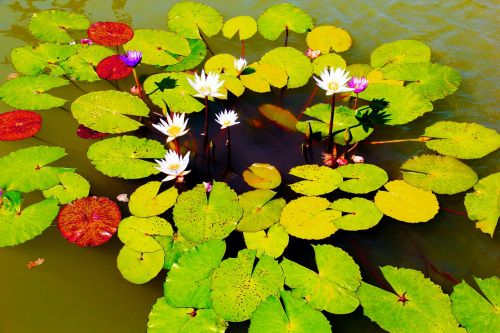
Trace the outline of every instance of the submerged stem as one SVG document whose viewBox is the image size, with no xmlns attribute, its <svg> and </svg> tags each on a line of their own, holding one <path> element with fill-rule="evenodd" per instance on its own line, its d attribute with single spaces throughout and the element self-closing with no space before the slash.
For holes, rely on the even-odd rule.
<svg viewBox="0 0 500 333">
<path fill-rule="evenodd" d="M 329 154 L 332 150 L 333 146 L 333 127 L 334 121 L 335 101 L 335 93 L 334 93 L 331 98 L 331 110 L 329 128 L 329 135 L 328 142 L 327 151 Z"/>
<path fill-rule="evenodd" d="M 208 97 L 205 97 L 205 110 L 204 129 L 204 144 L 203 146 L 205 158 L 207 158 L 208 150 Z"/>
<path fill-rule="evenodd" d="M 358 95 L 360 94 L 356 93 L 355 102 L 354 101 L 354 106 L 353 110 L 355 111 L 357 110 L 358 100 Z"/>
<path fill-rule="evenodd" d="M 206 46 L 208 51 L 212 54 L 210 55 L 215 55 L 214 53 L 209 46 L 206 40 L 201 32 L 200 33 L 201 39 L 202 39 Z"/>
<path fill-rule="evenodd" d="M 231 166 L 231 142 L 230 127 L 227 127 L 227 139 L 226 143 L 227 157 L 227 167 L 230 168 Z"/>
<path fill-rule="evenodd" d="M 86 94 L 87 92 L 81 88 L 78 84 L 77 85 L 75 81 L 66 75 L 63 76 L 68 80 L 69 80 L 70 83 L 82 92 Z"/>
<path fill-rule="evenodd" d="M 289 29 L 287 25 L 285 28 L 285 41 L 284 46 L 287 47 L 289 34 Z"/>
</svg>

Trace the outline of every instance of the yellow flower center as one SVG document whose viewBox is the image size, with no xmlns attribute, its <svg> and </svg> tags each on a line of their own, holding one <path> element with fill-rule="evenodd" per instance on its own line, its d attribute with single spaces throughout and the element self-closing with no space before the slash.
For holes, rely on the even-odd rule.
<svg viewBox="0 0 500 333">
<path fill-rule="evenodd" d="M 329 90 L 331 90 L 336 91 L 339 87 L 339 86 L 338 82 L 330 82 L 328 85 Z"/>
<path fill-rule="evenodd" d="M 169 128 L 168 133 L 168 135 L 172 137 L 174 137 L 178 136 L 181 131 L 181 128 L 179 126 L 173 125 Z"/>
<path fill-rule="evenodd" d="M 180 165 L 176 163 L 172 163 L 174 164 L 170 164 L 169 167 L 170 170 L 178 170 L 180 167 Z"/>
<path fill-rule="evenodd" d="M 226 126 L 231 126 L 232 122 L 229 120 L 225 120 L 224 122 L 223 120 L 223 125 Z"/>
</svg>

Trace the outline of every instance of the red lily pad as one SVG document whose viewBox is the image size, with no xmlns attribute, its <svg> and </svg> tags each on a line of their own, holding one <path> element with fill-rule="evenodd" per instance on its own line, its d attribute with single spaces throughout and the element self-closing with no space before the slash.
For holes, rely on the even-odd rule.
<svg viewBox="0 0 500 333">
<path fill-rule="evenodd" d="M 79 125 L 79 126 L 76 133 L 77 133 L 78 137 L 82 138 L 83 139 L 99 139 L 103 138 L 107 136 L 107 133 L 103 133 L 101 132 L 95 131 L 83 125 Z"/>
<path fill-rule="evenodd" d="M 89 27 L 87 31 L 88 36 L 94 43 L 106 46 L 118 46 L 122 45 L 126 43 L 132 39 L 134 35 L 132 28 L 128 25 L 123 23 L 115 22 L 96 22 Z"/>
<path fill-rule="evenodd" d="M 96 196 L 78 199 L 71 203 L 62 207 L 57 218 L 59 230 L 67 240 L 81 247 L 90 246 L 97 246 L 107 242 L 117 230 L 118 225 L 121 219 L 121 214 L 119 208 L 116 203 L 109 199 L 104 197 L 94 197 Z"/>
<path fill-rule="evenodd" d="M 112 55 L 101 60 L 95 69 L 97 74 L 101 79 L 112 80 L 118 80 L 123 79 L 129 76 L 133 73 L 133 68 L 128 66 L 121 60 L 120 55 Z"/>
<path fill-rule="evenodd" d="M 35 112 L 23 110 L 14 110 L 0 114 L 0 141 L 11 141 L 20 140 L 34 136 L 41 128 L 42 118 L 40 115 Z"/>
</svg>

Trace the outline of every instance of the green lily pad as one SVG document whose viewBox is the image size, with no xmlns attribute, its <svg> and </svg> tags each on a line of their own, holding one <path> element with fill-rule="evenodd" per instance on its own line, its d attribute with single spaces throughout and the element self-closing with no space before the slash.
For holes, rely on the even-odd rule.
<svg viewBox="0 0 500 333">
<path fill-rule="evenodd" d="M 423 95 L 415 92 L 407 87 L 399 86 L 391 84 L 375 83 L 371 83 L 364 91 L 359 94 L 360 98 L 370 101 L 374 99 L 385 99 L 389 104 L 387 108 L 383 110 L 388 116 L 388 120 L 386 124 L 391 125 L 399 125 L 408 123 L 433 110 L 433 106 L 431 102 L 426 99 Z"/>
<path fill-rule="evenodd" d="M 49 198 L 28 207 L 18 212 L 9 211 L 5 212 L 0 211 L 0 247 L 12 246 L 23 243 L 34 238 L 39 235 L 52 224 L 59 211 L 57 199 Z"/>
<path fill-rule="evenodd" d="M 195 242 L 202 242 L 213 239 L 225 239 L 235 228 L 242 215 L 242 209 L 238 203 L 237 195 L 227 184 L 220 182 L 214 182 L 208 196 L 204 184 L 199 184 L 192 189 L 179 195 L 178 199 L 173 211 L 174 221 L 177 228 L 185 237 Z"/>
<path fill-rule="evenodd" d="M 80 44 L 75 46 L 76 54 L 73 55 L 60 63 L 61 68 L 66 72 L 68 76 L 75 79 L 75 80 L 92 82 L 100 80 L 94 68 L 98 65 L 100 61 L 114 54 L 115 53 L 108 48 L 100 45 L 92 45 Z"/>
<path fill-rule="evenodd" d="M 159 273 L 163 267 L 164 261 L 164 253 L 161 249 L 154 252 L 141 252 L 135 251 L 126 246 L 124 246 L 120 251 L 117 260 L 117 266 L 123 277 L 127 280 L 135 284 L 142 284 L 147 282 L 154 278 Z"/>
<path fill-rule="evenodd" d="M 152 217 L 143 218 L 131 216 L 124 219 L 119 223 L 118 230 L 118 236 L 120 239 L 129 249 L 140 252 L 155 252 L 159 250 L 164 250 L 160 244 L 153 236 L 173 236 L 173 229 L 169 222 L 162 218 L 156 216 Z"/>
<path fill-rule="evenodd" d="M 337 211 L 331 210 L 329 208 L 331 204 L 328 200 L 320 197 L 301 197 L 291 201 L 285 206 L 281 214 L 280 223 L 290 235 L 304 239 L 323 239 L 328 237 L 337 231 L 334 220 L 341 217 L 341 213 Z"/>
<path fill-rule="evenodd" d="M 356 292 L 361 283 L 361 274 L 358 266 L 350 256 L 346 252 L 339 248 L 329 245 L 313 245 L 318 273 L 285 258 L 281 263 L 281 266 L 285 275 L 285 284 L 291 288 L 295 289 L 300 296 L 305 298 L 308 303 L 315 308 L 321 310 L 336 314 L 344 314 L 351 313 L 358 307 L 359 303 Z"/>
<path fill-rule="evenodd" d="M 454 290 L 451 296 L 452 304 L 452 313 L 462 326 L 466 328 L 468 333 L 473 333 L 496 332 L 500 330 L 500 314 L 498 310 L 500 306 L 500 280 L 497 276 L 485 279 L 475 278 L 475 280 L 481 289 L 482 293 L 485 297 L 480 294 L 464 281 L 454 287 Z"/>
<path fill-rule="evenodd" d="M 45 93 L 50 89 L 64 86 L 69 84 L 69 81 L 62 78 L 46 75 L 20 77 L 7 81 L 0 86 L 0 99 L 11 106 L 19 109 L 34 110 L 42 110 L 63 106 L 66 102 L 66 100 Z"/>
<path fill-rule="evenodd" d="M 128 93 L 118 91 L 111 90 L 107 91 L 98 91 L 88 93 L 79 97 L 72 103 L 71 108 L 72 114 L 79 123 L 93 130 L 104 133 L 120 133 L 132 131 L 142 126 L 142 123 L 128 117 L 125 115 L 147 117 L 149 113 L 149 109 L 141 99 Z"/>
<path fill-rule="evenodd" d="M 176 56 L 176 58 L 179 62 L 173 65 L 166 66 L 164 71 L 171 72 L 178 72 L 191 69 L 197 67 L 204 60 L 207 53 L 207 49 L 206 45 L 202 40 L 196 39 L 188 39 L 189 46 L 192 51 L 186 56 Z"/>
<path fill-rule="evenodd" d="M 167 276 L 164 286 L 165 299 L 168 304 L 177 307 L 211 308 L 210 292 L 211 276 L 213 270 L 218 267 L 222 260 L 227 246 L 223 240 L 211 240 L 191 249 L 181 256 L 177 262 L 172 267 Z"/>
<path fill-rule="evenodd" d="M 314 74 L 320 76 L 324 69 L 330 67 L 337 68 L 341 68 L 345 69 L 347 65 L 345 60 L 339 55 L 334 53 L 328 53 L 330 54 L 325 54 L 318 57 L 318 58 L 314 59 L 312 63 L 313 67 Z"/>
<path fill-rule="evenodd" d="M 179 62 L 174 55 L 187 56 L 191 53 L 191 49 L 187 40 L 184 38 L 174 33 L 161 30 L 144 29 L 134 30 L 134 38 L 122 46 L 126 50 L 140 50 L 142 53 L 142 63 L 146 64 L 162 66 L 177 64 Z"/>
<path fill-rule="evenodd" d="M 421 272 L 409 269 L 386 266 L 380 268 L 385 277 L 396 293 L 387 291 L 363 282 L 358 291 L 358 295 L 365 315 L 389 332 L 466 332 L 463 328 L 459 328 L 457 323 L 451 312 L 450 300 L 448 296 L 442 292 L 441 288 L 426 278 Z"/>
<path fill-rule="evenodd" d="M 58 160 L 66 155 L 65 149 L 58 147 L 40 146 L 36 146 L 18 150 L 0 158 L 0 188 L 24 192 L 31 192 L 37 190 L 45 190 L 59 184 L 59 175 L 68 172 L 73 172 L 75 169 L 58 167 L 52 167 L 47 165 Z"/>
<path fill-rule="evenodd" d="M 477 174 L 468 166 L 455 158 L 446 156 L 430 155 L 416 156 L 404 163 L 401 167 L 404 180 L 411 185 L 439 194 L 456 194 L 467 190 L 476 184 L 478 180 Z"/>
<path fill-rule="evenodd" d="M 269 92 L 271 86 L 279 88 L 285 87 L 288 82 L 288 75 L 286 71 L 279 66 L 265 63 L 252 63 L 249 67 L 256 71 L 249 74 L 243 74 L 239 76 L 240 79 L 246 88 L 259 93 Z"/>
<path fill-rule="evenodd" d="M 379 68 L 391 64 L 409 63 L 430 62 L 431 56 L 431 51 L 429 47 L 423 43 L 415 40 L 400 40 L 394 42 L 383 44 L 374 50 L 371 55 L 371 66 L 374 68 Z"/>
<path fill-rule="evenodd" d="M 223 25 L 223 17 L 218 11 L 211 7 L 200 3 L 190 2 L 180 2 L 171 7 L 168 13 L 168 29 L 186 38 L 197 39 L 201 39 L 200 31 L 207 36 L 210 37 L 217 34 L 221 29 Z"/>
<path fill-rule="evenodd" d="M 330 25 L 326 26 L 320 26 L 316 27 L 310 31 L 307 35 L 306 40 L 308 47 L 314 50 L 320 50 L 322 54 L 327 54 L 331 52 L 329 51 L 342 52 L 346 51 L 351 47 L 352 41 L 351 37 L 348 32 L 343 29 Z"/>
<path fill-rule="evenodd" d="M 346 179 L 339 185 L 339 189 L 345 192 L 357 194 L 365 194 L 378 189 L 386 183 L 389 178 L 385 170 L 375 165 L 362 163 L 350 164 L 337 168 L 338 172 Z"/>
<path fill-rule="evenodd" d="M 177 189 L 173 186 L 159 194 L 158 193 L 163 182 L 153 181 L 137 188 L 132 194 L 128 205 L 131 213 L 132 214 L 139 217 L 146 217 L 158 215 L 161 215 L 175 204 L 178 194 Z"/>
<path fill-rule="evenodd" d="M 474 187 L 475 192 L 466 194 L 464 203 L 467 211 L 468 216 L 471 220 L 476 221 L 476 227 L 493 237 L 494 232 L 500 216 L 500 173 L 495 173 L 481 179 Z"/>
<path fill-rule="evenodd" d="M 250 16 L 237 16 L 230 19 L 225 22 L 222 28 L 222 32 L 224 36 L 229 39 L 233 38 L 238 31 L 239 39 L 244 40 L 251 38 L 257 31 L 257 24 L 254 18 Z"/>
<path fill-rule="evenodd" d="M 283 3 L 270 6 L 259 18 L 257 22 L 259 31 L 264 38 L 270 40 L 276 40 L 281 34 L 281 33 L 287 29 L 299 33 L 305 33 L 313 28 L 313 22 L 312 17 L 303 10 L 290 3 Z"/>
<path fill-rule="evenodd" d="M 89 194 L 90 188 L 90 184 L 85 178 L 80 175 L 76 173 L 70 172 L 62 173 L 57 175 L 61 184 L 60 185 L 56 185 L 42 192 L 45 198 L 53 197 L 58 200 L 59 204 L 68 204 L 77 199 L 87 197 Z"/>
<path fill-rule="evenodd" d="M 313 73 L 313 67 L 308 57 L 303 54 L 303 53 L 292 47 L 278 47 L 264 54 L 260 61 L 261 64 L 269 64 L 277 66 L 286 72 L 288 76 L 288 81 L 287 88 L 296 88 L 306 85 Z"/>
<path fill-rule="evenodd" d="M 272 198 L 277 194 L 274 191 L 265 189 L 257 189 L 255 190 L 244 193 L 238 196 L 239 203 L 243 210 L 243 215 L 237 227 L 237 230 L 247 232 L 254 232 L 266 229 L 279 222 L 281 212 L 286 203 L 284 199 L 280 198 L 272 200 Z"/>
<path fill-rule="evenodd" d="M 355 197 L 351 199 L 339 199 L 333 202 L 330 208 L 347 214 L 335 220 L 334 223 L 337 228 L 350 231 L 365 230 L 371 228 L 379 223 L 383 216 L 383 215 L 372 201 L 363 198 Z"/>
<path fill-rule="evenodd" d="M 186 78 L 193 78 L 193 76 L 185 73 L 162 73 L 149 76 L 144 83 L 144 90 L 154 104 L 162 108 L 167 104 L 170 109 L 180 113 L 191 113 L 200 111 L 204 109 L 204 105 L 195 98 L 191 96 L 197 93 L 190 85 Z M 160 83 L 164 80 L 171 80 L 175 82 L 175 87 L 168 89 L 162 89 Z"/>
<path fill-rule="evenodd" d="M 18 191 L 4 191 L 0 196 L 0 214 L 4 214 L 1 212 L 12 213 L 18 213 L 21 211 L 22 197 L 22 193 Z"/>
<path fill-rule="evenodd" d="M 64 71 L 57 63 L 66 60 L 76 52 L 76 49 L 72 46 L 47 43 L 43 43 L 34 48 L 30 45 L 16 48 L 11 51 L 11 60 L 13 65 L 19 73 L 29 75 L 50 74 L 56 76 L 63 75 Z"/>
<path fill-rule="evenodd" d="M 147 333 L 163 333 L 167 332 L 176 333 L 221 333 L 225 332 L 227 326 L 226 322 L 219 318 L 212 309 L 202 309 L 198 310 L 193 308 L 176 308 L 168 305 L 163 297 L 158 299 L 154 305 L 149 315 L 149 320 L 147 326 Z"/>
<path fill-rule="evenodd" d="M 241 81 L 236 77 L 226 74 L 221 74 L 219 79 L 224 80 L 224 82 L 223 89 L 221 89 L 221 93 L 227 97 L 227 91 L 231 92 L 233 94 L 238 97 L 242 95 L 245 91 L 245 87 Z"/>
<path fill-rule="evenodd" d="M 500 147 L 500 135 L 494 130 L 475 123 L 461 123 L 450 121 L 440 121 L 426 128 L 424 135 L 433 139 L 425 143 L 427 147 L 441 154 L 462 159 L 470 159 L 481 158 L 494 151 Z"/>
<path fill-rule="evenodd" d="M 285 129 L 289 131 L 296 131 L 297 118 L 288 110 L 282 108 L 275 105 L 269 104 L 263 104 L 258 107 L 259 112 L 266 118 L 274 123 L 281 128 Z"/>
<path fill-rule="evenodd" d="M 278 170 L 273 166 L 269 164 L 261 163 L 254 163 L 243 172 L 243 177 L 246 183 L 251 186 L 255 188 L 262 189 L 272 189 L 278 187 L 281 183 L 281 176 Z"/>
<path fill-rule="evenodd" d="M 267 232 L 263 230 L 255 232 L 244 232 L 244 238 L 247 248 L 252 250 L 256 250 L 256 254 L 259 258 L 263 255 L 267 255 L 276 258 L 282 255 L 289 242 L 289 238 L 288 234 L 281 225 L 277 224 L 271 226 Z"/>
<path fill-rule="evenodd" d="M 217 315 L 226 320 L 237 322 L 248 320 L 256 308 L 269 296 L 274 295 L 278 295 L 279 291 L 283 289 L 284 280 L 283 273 L 278 263 L 272 257 L 264 255 L 259 260 L 257 264 L 253 263 L 256 259 L 256 252 L 251 250 L 241 250 L 238 254 L 238 258 L 230 258 L 223 261 L 218 268 L 213 271 L 211 282 L 211 298 L 213 308 Z"/>
<path fill-rule="evenodd" d="M 173 264 L 176 263 L 180 256 L 198 244 L 191 241 L 183 236 L 179 232 L 175 232 L 172 236 L 155 236 L 155 238 L 160 244 L 164 248 L 165 258 L 164 269 L 170 270 Z"/>
<path fill-rule="evenodd" d="M 68 30 L 85 30 L 89 27 L 90 23 L 84 15 L 77 14 L 56 10 L 47 10 L 32 14 L 31 21 L 30 20 L 29 28 L 32 34 L 39 39 L 47 42 L 64 43 L 69 43 L 73 41 L 73 38 L 68 34 Z"/>
<path fill-rule="evenodd" d="M 357 77 L 365 76 L 365 77 L 371 72 L 375 69 L 374 68 L 367 64 L 352 64 L 346 67 L 346 68 L 349 72 L 351 76 L 359 76 Z"/>
<path fill-rule="evenodd" d="M 338 185 L 343 181 L 342 175 L 336 170 L 325 166 L 321 166 L 310 164 L 297 166 L 290 170 L 289 174 L 305 179 L 305 180 L 294 183 L 289 185 L 292 190 L 298 193 L 309 196 L 314 196 L 326 194 L 331 192 L 338 188 Z"/>
<path fill-rule="evenodd" d="M 382 68 L 385 79 L 390 79 L 408 81 L 412 81 L 405 86 L 411 90 L 422 95 L 430 101 L 441 99 L 455 92 L 460 84 L 461 80 L 461 76 L 459 72 L 450 67 L 428 62 L 420 63 L 401 63 L 388 65 Z"/>
<path fill-rule="evenodd" d="M 233 55 L 229 54 L 222 53 L 213 56 L 207 60 L 204 66 L 205 72 L 225 73 L 231 76 L 236 76 L 240 73 L 235 69 L 234 62 L 237 59 Z"/>
<path fill-rule="evenodd" d="M 96 167 L 97 170 L 110 177 L 118 177 L 128 179 L 135 179 L 144 178 L 160 172 L 157 168 L 157 163 L 144 160 L 143 159 L 163 158 L 165 154 L 165 148 L 157 141 L 134 137 L 136 136 L 120 136 L 107 139 L 97 142 L 90 146 L 87 152 L 87 156 Z"/>
<path fill-rule="evenodd" d="M 435 196 L 432 192 L 426 191 L 412 186 L 401 180 L 395 180 L 385 184 L 386 191 L 379 190 L 375 197 L 375 203 L 379 210 L 383 213 L 397 220 L 410 223 L 426 222 L 432 219 L 438 212 L 439 208 L 439 204 Z"/>
<path fill-rule="evenodd" d="M 326 317 L 319 311 L 315 310 L 303 300 L 293 296 L 291 292 L 283 291 L 280 294 L 284 304 L 284 310 L 278 296 L 269 296 L 255 311 L 252 315 L 249 329 L 249 333 L 282 333 L 286 332 L 303 333 L 332 333 L 330 324 Z"/>
</svg>

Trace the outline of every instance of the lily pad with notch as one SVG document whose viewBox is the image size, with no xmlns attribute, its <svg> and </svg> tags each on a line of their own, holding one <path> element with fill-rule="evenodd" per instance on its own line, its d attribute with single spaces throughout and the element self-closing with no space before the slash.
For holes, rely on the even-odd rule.
<svg viewBox="0 0 500 333">
<path fill-rule="evenodd" d="M 313 22 L 312 17 L 303 10 L 290 3 L 279 4 L 273 5 L 266 9 L 263 14 L 259 17 L 257 22 L 259 31 L 264 38 L 270 40 L 276 40 L 286 29 L 298 33 L 304 33 L 311 30 L 313 27 Z"/>
<path fill-rule="evenodd" d="M 279 222 L 280 218 L 281 212 L 286 203 L 284 199 L 280 198 L 272 200 L 276 193 L 275 191 L 264 189 L 257 189 L 252 191 L 246 192 L 238 196 L 239 203 L 243 210 L 243 215 L 237 226 L 237 230 L 247 232 L 253 232 L 266 229 Z"/>
<path fill-rule="evenodd" d="M 244 232 L 243 234 L 245 242 L 247 248 L 252 250 L 256 250 L 256 256 L 260 258 L 263 255 L 267 255 L 272 257 L 277 258 L 282 255 L 289 242 L 289 236 L 283 227 L 279 224 L 275 224 L 266 231 L 262 230 L 255 232 Z"/>
<path fill-rule="evenodd" d="M 244 86 L 249 89 L 256 92 L 262 93 L 271 91 L 271 86 L 278 88 L 282 88 L 288 84 L 288 73 L 278 65 L 263 63 L 254 63 L 249 65 L 239 77 Z"/>
<path fill-rule="evenodd" d="M 159 250 L 163 250 L 161 244 L 153 237 L 158 236 L 173 236 L 173 229 L 169 222 L 162 218 L 157 216 L 142 218 L 134 216 L 130 216 L 120 221 L 118 228 L 118 237 L 126 246 L 132 250 L 140 252 L 155 252 Z"/>
<path fill-rule="evenodd" d="M 332 209 L 342 212 L 342 216 L 334 221 L 335 226 L 340 229 L 345 230 L 354 231 L 370 229 L 379 223 L 383 216 L 382 212 L 377 207 L 373 202 L 364 198 L 355 197 L 351 199 L 338 199 L 332 203 L 331 208 Z"/>
<path fill-rule="evenodd" d="M 292 47 L 278 47 L 266 53 L 261 59 L 259 64 L 269 64 L 277 66 L 286 72 L 288 76 L 287 88 L 297 88 L 306 85 L 313 73 L 313 67 L 308 57 L 303 54 L 303 53 Z"/>
<path fill-rule="evenodd" d="M 159 242 L 162 247 L 164 251 L 165 256 L 164 269 L 170 270 L 173 264 L 186 252 L 198 244 L 186 238 L 181 234 L 179 232 L 175 232 L 172 236 L 155 236 L 154 238 Z"/>
<path fill-rule="evenodd" d="M 158 193 L 163 183 L 158 181 L 151 181 L 139 187 L 131 194 L 128 206 L 131 214 L 140 217 L 147 217 L 161 215 L 175 204 L 178 194 L 177 189 L 173 186 L 162 192 Z"/>
<path fill-rule="evenodd" d="M 174 4 L 170 9 L 167 15 L 167 21 L 168 29 L 186 38 L 197 39 L 202 39 L 201 34 L 202 33 L 208 37 L 216 35 L 221 29 L 223 25 L 223 17 L 218 11 L 211 7 L 200 3 L 186 1 Z"/>
<path fill-rule="evenodd" d="M 311 164 L 296 166 L 290 170 L 289 174 L 298 177 L 306 179 L 289 185 L 292 190 L 298 193 L 309 196 L 314 196 L 326 194 L 334 191 L 343 180 L 342 175 L 336 170 L 325 166 L 321 166 Z"/>
<path fill-rule="evenodd" d="M 377 190 L 387 182 L 389 178 L 385 170 L 375 165 L 364 163 L 360 163 L 356 164 L 350 164 L 342 166 L 337 169 L 345 180 L 339 185 L 339 189 L 345 192 L 357 194 L 365 194 Z"/>
<path fill-rule="evenodd" d="M 383 44 L 374 50 L 371 55 L 371 66 L 376 69 L 390 64 L 392 65 L 396 64 L 409 63 L 430 62 L 431 56 L 431 51 L 429 47 L 423 43 L 415 40 L 399 40 L 397 41 Z"/>
<path fill-rule="evenodd" d="M 68 30 L 84 30 L 88 28 L 90 24 L 87 18 L 83 15 L 57 10 L 47 10 L 32 14 L 29 25 L 29 29 L 33 35 L 39 39 L 47 42 L 64 43 L 69 43 L 73 41 L 73 38 L 68 34 Z"/>
<path fill-rule="evenodd" d="M 87 81 L 92 82 L 100 80 L 100 78 L 95 71 L 95 67 L 104 59 L 115 54 L 109 49 L 100 45 L 90 45 L 80 44 L 75 47 L 77 53 L 60 63 L 61 68 L 65 71 L 68 76 L 80 81 Z"/>
<path fill-rule="evenodd" d="M 207 53 L 207 49 L 206 45 L 202 40 L 196 39 L 187 39 L 191 52 L 186 56 L 175 55 L 178 63 L 171 65 L 165 66 L 165 71 L 170 72 L 179 72 L 191 69 L 196 67 L 202 63 L 205 58 Z"/>
<path fill-rule="evenodd" d="M 13 65 L 20 74 L 30 75 L 49 74 L 55 76 L 59 76 L 64 74 L 64 70 L 60 67 L 59 63 L 67 59 L 76 53 L 76 47 L 69 45 L 62 45 L 50 43 L 43 43 L 33 48 L 31 45 L 27 45 L 13 49 L 11 53 L 11 60 Z"/>
<path fill-rule="evenodd" d="M 314 50 L 320 50 L 322 54 L 327 54 L 332 51 L 337 52 L 342 52 L 346 51 L 351 47 L 352 41 L 351 37 L 348 32 L 341 28 L 330 25 L 320 26 L 316 27 L 310 31 L 307 35 L 306 40 L 308 47 Z"/>
<path fill-rule="evenodd" d="M 43 191 L 44 197 L 48 198 L 52 197 L 58 200 L 59 204 L 68 204 L 77 199 L 83 198 L 88 196 L 90 189 L 90 185 L 88 181 L 82 176 L 76 173 L 72 172 L 66 172 L 64 173 L 58 174 L 60 184 L 54 186 L 48 189 Z"/>
<path fill-rule="evenodd" d="M 125 279 L 135 284 L 142 284 L 151 280 L 162 270 L 164 262 L 164 253 L 161 249 L 154 252 L 139 252 L 131 249 L 125 245 L 123 246 L 118 255 L 117 262 L 117 266 L 120 272 Z"/>
<path fill-rule="evenodd" d="M 341 68 L 345 69 L 347 65 L 345 60 L 339 55 L 334 53 L 330 53 L 328 54 L 324 54 L 313 60 L 312 64 L 313 66 L 314 74 L 320 76 L 322 72 L 323 72 L 325 68 L 333 67 L 334 68 Z"/>
<path fill-rule="evenodd" d="M 237 16 L 230 19 L 225 22 L 222 28 L 222 32 L 224 36 L 229 39 L 233 38 L 237 32 L 240 40 L 245 40 L 251 38 L 257 31 L 257 23 L 253 17 L 249 16 Z"/>
<path fill-rule="evenodd" d="M 263 163 L 254 163 L 246 169 L 243 173 L 243 177 L 245 182 L 252 187 L 259 189 L 273 189 L 277 187 L 281 184 L 281 176 L 278 170 L 273 166 L 269 164 Z"/>
</svg>

